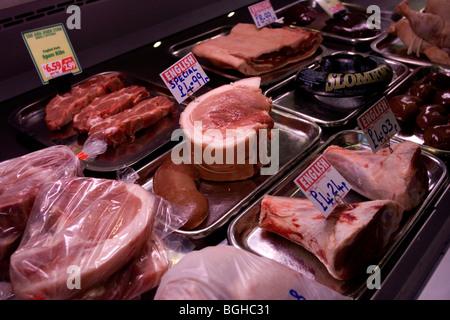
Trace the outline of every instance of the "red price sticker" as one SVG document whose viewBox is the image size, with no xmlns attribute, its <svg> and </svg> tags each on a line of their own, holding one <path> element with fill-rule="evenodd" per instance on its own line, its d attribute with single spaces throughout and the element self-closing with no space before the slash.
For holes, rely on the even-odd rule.
<svg viewBox="0 0 450 320">
<path fill-rule="evenodd" d="M 72 70 L 76 69 L 76 65 L 75 61 L 73 57 L 70 57 L 62 59 L 42 64 L 41 67 L 44 73 L 45 77 L 50 78 L 69 72 Z"/>
<path fill-rule="evenodd" d="M 399 131 L 399 125 L 396 119 L 386 98 L 384 96 L 359 117 L 357 120 L 359 126 L 363 131 L 365 136 L 368 141 L 373 153 L 375 153 L 386 145 L 392 137 L 396 135 Z"/>
<path fill-rule="evenodd" d="M 351 189 L 350 185 L 328 161 L 321 155 L 310 165 L 294 180 L 295 184 L 299 187 L 306 196 L 326 218 L 341 201 Z"/>
<path fill-rule="evenodd" d="M 317 1 L 322 8 L 329 16 L 333 18 L 336 13 L 347 11 L 347 10 L 342 3 L 338 0 L 317 0 Z"/>
</svg>

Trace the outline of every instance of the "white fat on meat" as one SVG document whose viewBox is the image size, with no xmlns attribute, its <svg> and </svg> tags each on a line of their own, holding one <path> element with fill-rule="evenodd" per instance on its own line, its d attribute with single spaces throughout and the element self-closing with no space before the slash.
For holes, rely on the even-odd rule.
<svg viewBox="0 0 450 320">
<path fill-rule="evenodd" d="M 322 154 L 331 164 L 350 184 L 355 191 L 371 200 L 384 199 L 397 201 L 406 210 L 411 210 L 421 203 L 425 197 L 428 190 L 428 176 L 426 168 L 421 157 L 421 150 L 419 145 L 413 142 L 405 141 L 391 146 L 392 154 L 388 147 L 374 154 L 371 150 L 352 150 L 333 145 L 327 148 Z"/>
<path fill-rule="evenodd" d="M 261 81 L 260 77 L 251 77 L 218 87 L 202 95 L 190 103 L 180 115 L 180 125 L 188 141 L 192 145 L 191 152 L 196 157 L 195 161 L 201 177 L 210 180 L 239 180 L 248 178 L 256 174 L 257 163 L 249 163 L 250 155 L 255 156 L 251 148 L 253 142 L 255 146 L 259 140 L 259 135 L 265 133 L 269 136 L 274 123 L 269 114 L 272 107 L 271 99 L 264 96 L 259 86 Z M 205 151 L 220 153 L 224 156 L 221 160 L 210 164 L 203 156 Z M 245 152 L 244 158 L 246 163 L 238 162 L 237 157 L 239 153 Z M 201 150 L 201 160 L 194 151 Z M 227 154 L 234 155 L 234 159 L 226 158 Z M 263 129 L 267 132 L 259 131 Z"/>
<path fill-rule="evenodd" d="M 365 271 L 368 266 L 377 262 L 377 258 L 384 254 L 389 243 L 399 226 L 403 211 L 400 205 L 396 201 L 384 200 L 370 201 L 338 206 L 326 219 L 309 199 L 267 195 L 262 199 L 259 224 L 262 229 L 275 233 L 300 245 L 313 254 L 324 264 L 331 276 L 340 280 L 347 280 Z"/>
<path fill-rule="evenodd" d="M 14 292 L 18 299 L 70 299 L 106 280 L 138 256 L 146 245 L 153 226 L 153 216 L 156 209 L 156 197 L 137 184 L 124 183 L 113 180 L 90 178 L 73 178 L 58 181 L 39 194 L 21 244 L 11 257 L 10 277 Z M 76 277 L 69 283 L 71 265 L 78 274 L 80 289 L 69 288 L 69 284 L 76 284 Z"/>
</svg>

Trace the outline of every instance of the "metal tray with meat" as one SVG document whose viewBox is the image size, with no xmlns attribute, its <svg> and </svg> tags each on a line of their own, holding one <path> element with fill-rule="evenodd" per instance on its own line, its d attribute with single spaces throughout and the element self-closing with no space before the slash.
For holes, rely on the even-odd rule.
<svg viewBox="0 0 450 320">
<path fill-rule="evenodd" d="M 264 175 L 258 174 L 245 180 L 235 181 L 214 181 L 200 180 L 198 189 L 209 201 L 209 210 L 207 218 L 197 227 L 191 230 L 179 230 L 178 232 L 192 239 L 200 239 L 209 235 L 227 223 L 246 206 L 273 183 L 278 180 L 300 161 L 320 139 L 322 131 L 319 126 L 307 120 L 297 118 L 278 110 L 273 110 L 270 114 L 274 121 L 274 129 L 279 130 L 279 164 L 277 172 L 272 175 Z M 136 171 L 139 176 L 136 182 L 149 190 L 153 190 L 153 178 L 158 168 L 167 160 L 171 160 L 171 150 Z M 187 143 L 183 140 L 180 144 Z"/>
<path fill-rule="evenodd" d="M 402 81 L 392 88 L 386 96 L 397 119 L 400 126 L 400 131 L 396 136 L 402 139 L 412 141 L 421 144 L 423 149 L 438 156 L 446 158 L 450 157 L 449 122 L 448 115 L 450 111 L 448 99 L 450 99 L 450 69 L 441 67 L 436 66 L 425 66 L 417 68 Z M 405 99 L 412 95 L 417 98 L 410 102 L 410 108 L 404 108 L 403 102 L 406 103 Z M 435 106 L 439 112 L 430 112 L 426 115 L 425 108 L 432 105 Z M 432 127 L 438 124 L 439 131 L 432 131 Z M 437 77 L 436 72 L 440 75 L 445 75 L 448 77 Z M 430 124 L 429 133 L 425 126 Z M 417 117 L 425 117 L 421 122 Z M 433 85 L 432 82 L 440 81 Z M 436 97 L 439 93 L 440 97 Z"/>
<path fill-rule="evenodd" d="M 316 1 L 305 0 L 301 0 L 279 9 L 275 11 L 278 19 L 285 25 L 289 25 L 295 27 L 302 27 L 319 33 L 326 39 L 354 46 L 361 44 L 368 44 L 375 40 L 381 35 L 383 31 L 388 29 L 389 25 L 392 23 L 391 18 L 392 13 L 387 11 L 381 11 L 379 29 L 369 29 L 366 23 L 370 15 L 366 13 L 367 8 L 356 4 L 342 2 L 343 6 L 347 9 L 349 20 L 345 21 L 338 18 L 331 19 L 329 16 Z"/>
<path fill-rule="evenodd" d="M 265 95 L 273 99 L 274 108 L 278 108 L 286 112 L 289 112 L 300 117 L 306 118 L 323 126 L 328 127 L 344 126 L 364 109 L 371 106 L 380 96 L 377 92 L 368 94 L 351 97 L 327 97 L 313 94 L 300 89 L 296 80 L 297 75 L 292 75 L 265 91 Z M 407 76 L 409 69 L 403 63 L 388 59 L 382 59 L 392 68 L 393 76 L 391 81 L 384 92 L 385 95 L 390 88 L 394 86 Z M 355 55 L 355 53 L 347 52 L 334 52 L 330 56 L 340 54 Z M 305 68 L 311 68 L 316 65 L 313 63 L 305 66 Z"/>
<path fill-rule="evenodd" d="M 431 66 L 436 65 L 428 59 L 422 55 L 417 56 L 414 53 L 408 54 L 408 49 L 398 37 L 394 35 L 387 32 L 383 32 L 383 34 L 371 43 L 371 49 L 377 53 L 381 55 L 400 62 L 415 66 Z"/>
<path fill-rule="evenodd" d="M 112 71 L 97 74 L 73 85 L 72 88 L 85 85 L 91 80 L 97 77 L 119 74 L 124 75 L 123 89 L 130 88 L 131 92 L 126 93 L 136 101 L 142 97 L 144 101 L 157 96 L 164 97 L 173 102 L 173 108 L 169 114 L 155 123 L 136 132 L 132 139 L 128 138 L 125 142 L 114 145 L 109 145 L 104 153 L 92 158 L 87 158 L 84 162 L 87 169 L 100 172 L 114 171 L 120 168 L 132 165 L 147 156 L 151 155 L 171 141 L 172 132 L 179 127 L 179 114 L 184 108 L 186 104 L 178 104 L 172 96 L 169 90 L 161 85 L 121 73 Z M 73 121 L 62 125 L 57 130 L 50 129 L 46 122 L 46 107 L 56 96 L 49 96 L 26 106 L 17 108 L 10 116 L 9 123 L 17 129 L 47 146 L 64 145 L 70 147 L 76 154 L 82 150 L 88 138 L 88 133 L 75 130 Z M 102 96 L 103 98 L 122 91 L 118 90 Z M 96 91 L 100 86 L 93 84 Z M 135 95 L 141 95 L 138 99 Z M 120 105 L 118 103 L 109 105 Z M 83 93 L 83 97 L 88 96 Z"/>
<path fill-rule="evenodd" d="M 170 54 L 177 58 L 183 57 L 191 51 L 197 45 L 206 41 L 229 35 L 231 30 L 235 26 L 229 25 L 213 29 L 183 41 L 174 44 L 168 49 Z M 265 86 L 276 83 L 278 81 L 294 73 L 304 65 L 312 62 L 328 52 L 328 50 L 320 44 L 313 55 L 300 61 L 291 63 L 285 66 L 259 75 L 261 78 L 261 85 Z M 233 81 L 242 79 L 248 76 L 234 69 L 227 69 L 218 67 L 205 58 L 196 57 L 204 70 Z"/>
<path fill-rule="evenodd" d="M 281 180 L 231 222 L 228 231 L 228 242 L 234 246 L 275 260 L 314 279 L 327 287 L 353 299 L 363 299 L 370 298 L 374 291 L 369 289 L 366 282 L 369 275 L 366 270 L 370 264 L 382 271 L 382 279 L 387 278 L 390 272 L 409 244 L 408 240 L 418 232 L 430 214 L 433 204 L 448 182 L 447 168 L 441 159 L 423 150 L 416 144 L 398 139 L 391 139 L 391 146 L 395 155 L 397 148 L 414 146 L 414 153 L 419 156 L 414 162 L 423 164 L 426 169 L 422 171 L 423 179 L 428 180 L 428 184 L 423 186 L 423 200 L 397 218 L 396 232 L 386 229 L 381 233 L 382 237 L 390 235 L 389 240 L 382 240 L 386 243 L 384 253 L 379 253 L 377 258 L 371 257 L 368 264 L 360 265 L 358 271 L 348 278 L 333 276 L 328 266 L 332 262 L 317 258 L 326 252 L 326 257 L 331 257 L 330 252 L 339 252 L 338 238 L 350 237 L 358 227 L 356 221 L 367 214 L 367 208 L 355 213 L 361 203 L 368 205 L 375 202 L 357 192 L 351 182 L 352 188 L 342 200 L 341 209 L 335 211 L 338 218 L 343 211 L 342 219 L 334 220 L 333 211 L 326 220 L 317 209 L 314 216 L 305 216 L 296 220 L 288 216 L 286 212 L 291 210 L 292 205 L 278 206 L 280 219 L 286 219 L 281 222 L 280 231 L 289 230 L 300 240 L 308 241 L 314 249 L 304 249 L 308 244 L 301 245 L 284 235 L 270 231 L 262 227 L 262 208 L 270 205 L 265 199 L 286 199 L 287 203 L 294 201 L 304 201 L 314 207 L 294 181 L 317 156 L 326 154 L 325 150 L 331 147 L 349 153 L 364 150 L 364 154 L 371 154 L 372 152 L 362 132 L 357 130 L 347 130 L 334 135 L 312 154 L 292 170 L 288 176 Z M 336 264 L 346 268 L 361 260 L 368 253 L 377 252 L 373 239 L 380 236 L 374 229 L 370 229 L 368 224 L 362 230 L 371 230 L 367 239 L 360 232 L 355 241 L 345 241 L 345 248 L 360 248 L 354 259 L 336 260 Z M 318 220 L 332 223 L 322 229 L 317 229 Z M 309 227 L 308 231 L 304 229 L 303 237 L 291 230 L 299 229 Z M 383 221 L 388 225 L 393 215 L 385 215 Z M 398 158 L 392 168 L 395 172 L 399 162 Z M 388 179 L 392 188 L 395 184 L 394 180 Z M 355 157 L 347 160 L 357 162 Z M 399 190 L 405 187 L 397 185 Z M 341 174 L 340 167 L 335 167 Z M 323 244 L 320 239 L 326 239 Z M 347 162 L 346 167 L 352 166 Z M 352 217 L 356 220 L 346 219 Z M 364 173 L 357 176 L 362 177 Z M 291 220 L 293 225 L 289 226 Z M 394 176 L 391 171 L 390 176 Z"/>
</svg>

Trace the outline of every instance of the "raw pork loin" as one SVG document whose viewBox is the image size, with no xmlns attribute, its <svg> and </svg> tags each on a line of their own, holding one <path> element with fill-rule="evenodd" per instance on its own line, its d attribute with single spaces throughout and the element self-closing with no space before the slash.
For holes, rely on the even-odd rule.
<svg viewBox="0 0 450 320">
<path fill-rule="evenodd" d="M 203 42 L 193 47 L 192 52 L 199 57 L 207 59 L 216 66 L 220 68 L 231 69 L 235 69 L 245 75 L 249 76 L 260 75 L 275 70 L 279 69 L 289 64 L 303 60 L 313 55 L 316 51 L 322 41 L 322 37 L 318 33 L 299 28 L 292 28 L 288 27 L 278 28 L 268 28 L 264 27 L 259 29 L 253 24 L 240 23 L 232 28 L 229 35 L 220 36 Z"/>
<path fill-rule="evenodd" d="M 274 121 L 269 114 L 272 106 L 272 100 L 264 96 L 259 88 L 261 79 L 257 77 L 252 77 L 221 86 L 197 98 L 187 106 L 180 116 L 180 125 L 188 141 L 192 146 L 191 150 L 196 168 L 203 179 L 217 181 L 223 181 L 242 180 L 254 176 L 261 165 L 255 154 L 256 150 L 251 148 L 249 141 L 258 142 L 260 130 L 265 129 L 268 136 L 274 125 Z M 205 151 L 211 153 L 214 158 L 211 164 L 208 160 L 204 159 Z M 241 153 L 245 153 L 242 162 L 237 158 Z M 201 150 L 201 160 L 196 155 L 196 150 Z M 234 159 L 227 159 L 227 154 L 234 155 Z M 223 156 L 218 159 L 220 152 Z"/>
<path fill-rule="evenodd" d="M 45 183 L 54 182 L 65 177 L 72 177 L 82 175 L 82 170 L 80 162 L 74 153 L 67 146 L 52 146 L 26 155 L 5 161 L 0 164 L 0 260 L 7 258 L 18 245 L 26 224 L 37 194 L 41 188 Z"/>
<path fill-rule="evenodd" d="M 413 142 L 405 141 L 391 146 L 392 154 L 388 148 L 381 150 L 374 154 L 371 150 L 352 150 L 339 147 L 334 145 L 327 148 L 323 153 L 324 156 L 331 164 L 350 184 L 355 191 L 372 200 L 385 199 L 397 201 L 406 210 L 411 210 L 421 203 L 425 197 L 428 190 L 428 174 L 421 158 L 421 150 L 419 145 Z"/>
<path fill-rule="evenodd" d="M 125 75 L 122 73 L 109 73 L 96 76 L 89 79 L 76 86 L 72 87 L 71 91 L 62 95 L 58 95 L 51 100 L 45 107 L 46 114 L 45 121 L 50 130 L 58 130 L 72 121 L 75 114 L 79 112 L 96 98 L 123 88 L 125 85 Z"/>
<path fill-rule="evenodd" d="M 312 253 L 322 262 L 333 277 L 340 280 L 346 280 L 358 274 L 371 264 L 385 252 L 389 243 L 398 227 L 402 217 L 403 210 L 397 202 L 388 200 L 371 201 L 338 206 L 326 219 L 309 199 L 265 195 L 262 201 L 259 224 L 261 228 L 277 234 L 299 244 Z"/>
<path fill-rule="evenodd" d="M 95 286 L 101 284 L 136 258 L 145 247 L 153 229 L 154 215 L 158 207 L 158 199 L 139 185 L 112 180 L 93 178 L 67 178 L 46 186 L 38 195 L 20 246 L 11 256 L 10 278 L 17 299 L 67 299 L 80 296 Z M 75 268 L 75 275 L 78 269 L 80 288 L 69 288 L 70 268 Z"/>
</svg>

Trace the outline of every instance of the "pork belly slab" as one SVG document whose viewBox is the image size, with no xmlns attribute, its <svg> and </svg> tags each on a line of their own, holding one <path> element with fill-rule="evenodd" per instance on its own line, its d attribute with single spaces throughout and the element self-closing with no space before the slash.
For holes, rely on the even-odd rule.
<svg viewBox="0 0 450 320">
<path fill-rule="evenodd" d="M 331 164 L 351 185 L 354 190 L 364 196 L 371 200 L 384 199 L 397 201 L 406 210 L 410 210 L 414 208 L 422 202 L 426 195 L 428 190 L 428 176 L 426 168 L 421 158 L 421 150 L 419 145 L 413 142 L 405 141 L 391 146 L 392 154 L 388 147 L 374 154 L 371 150 L 352 150 L 333 145 L 327 148 L 323 153 L 324 156 Z"/>
<path fill-rule="evenodd" d="M 266 195 L 262 200 L 259 225 L 263 229 L 275 233 L 300 245 L 312 253 L 322 262 L 333 277 L 340 280 L 347 280 L 361 273 L 370 265 L 376 263 L 376 259 L 385 253 L 388 245 L 398 227 L 402 217 L 403 210 L 397 202 L 389 200 L 377 200 L 339 206 L 326 219 L 309 199 Z"/>
<path fill-rule="evenodd" d="M 45 107 L 45 121 L 49 130 L 58 130 L 72 121 L 74 116 L 91 103 L 96 98 L 125 87 L 125 75 L 122 73 L 108 73 L 95 76 L 75 86 L 68 92 L 64 94 L 55 96 Z"/>
<path fill-rule="evenodd" d="M 260 75 L 283 67 L 289 64 L 303 60 L 313 55 L 316 51 L 322 41 L 322 37 L 318 33 L 305 30 L 301 28 L 291 28 L 287 27 L 279 28 L 268 28 L 264 27 L 259 29 L 253 24 L 240 23 L 233 27 L 229 34 L 208 40 L 193 47 L 192 52 L 197 56 L 208 60 L 216 66 L 220 68 L 231 69 L 235 69 L 247 76 Z"/>
<path fill-rule="evenodd" d="M 101 284 L 123 268 L 141 254 L 147 244 L 152 232 L 157 204 L 157 198 L 139 185 L 112 180 L 95 178 L 68 178 L 49 185 L 39 193 L 20 246 L 11 256 L 10 276 L 14 292 L 18 299 L 68 299 L 81 295 L 97 285 Z M 79 288 L 69 288 L 68 283 L 76 284 L 76 278 L 69 280 L 78 274 L 80 284 Z"/>
</svg>

